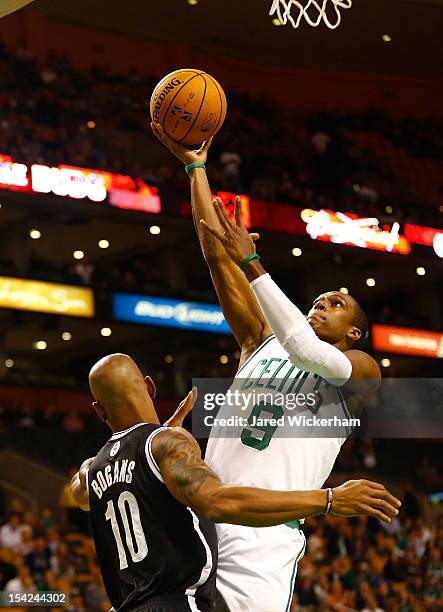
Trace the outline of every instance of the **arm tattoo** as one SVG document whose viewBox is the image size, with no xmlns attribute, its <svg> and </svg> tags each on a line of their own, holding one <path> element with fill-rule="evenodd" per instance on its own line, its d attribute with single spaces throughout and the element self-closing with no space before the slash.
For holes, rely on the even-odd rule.
<svg viewBox="0 0 443 612">
<path fill-rule="evenodd" d="M 202 486 L 209 480 L 215 480 L 220 483 L 218 475 L 202 460 L 200 449 L 196 441 L 183 431 L 170 429 L 166 434 L 162 434 L 158 439 L 155 450 L 156 459 L 159 466 L 168 473 L 168 476 L 173 478 L 181 493 L 188 502 L 190 503 L 195 495 L 199 492 Z"/>
</svg>

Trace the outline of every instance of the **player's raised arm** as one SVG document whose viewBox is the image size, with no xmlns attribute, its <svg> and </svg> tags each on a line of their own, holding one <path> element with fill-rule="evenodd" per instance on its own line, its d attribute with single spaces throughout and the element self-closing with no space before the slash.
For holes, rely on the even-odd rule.
<svg viewBox="0 0 443 612">
<path fill-rule="evenodd" d="M 205 517 L 216 522 L 238 524 L 255 527 L 271 526 L 311 516 L 330 512 L 344 516 L 363 515 L 371 515 L 388 522 L 398 513 L 400 501 L 390 494 L 383 485 L 364 480 L 358 481 L 350 481 L 337 488 L 312 491 L 289 492 L 225 485 L 214 471 L 202 460 L 200 449 L 196 441 L 186 430 L 179 428 L 172 428 L 159 433 L 154 438 L 152 444 L 152 452 L 162 475 L 165 485 L 176 499 L 183 504 L 192 508 Z"/>
<path fill-rule="evenodd" d="M 336 385 L 343 385 L 352 378 L 354 386 L 357 379 L 370 381 L 366 385 L 372 389 L 380 380 L 380 371 L 375 361 L 366 353 L 356 350 L 348 350 L 354 341 L 359 339 L 361 332 L 353 322 L 355 306 L 344 294 L 338 295 L 336 291 L 322 297 L 322 303 L 317 305 L 314 301 L 314 313 L 310 314 L 317 319 L 317 332 L 311 325 L 296 305 L 292 303 L 272 279 L 260 263 L 254 243 L 243 224 L 239 204 L 236 205 L 235 224 L 229 220 L 223 207 L 216 203 L 214 207 L 218 217 L 218 225 L 213 227 L 204 218 L 200 223 L 204 230 L 218 240 L 223 246 L 234 264 L 238 266 L 243 262 L 248 262 L 244 269 L 244 273 L 271 328 L 280 343 L 287 352 L 292 363 L 301 369 L 316 373 Z M 330 317 L 329 308 L 333 312 L 335 305 L 344 313 L 344 317 L 340 319 Z M 323 325 L 325 339 L 319 337 L 318 327 L 326 322 L 329 315 L 329 325 Z M 362 395 L 368 391 L 363 383 L 357 384 Z"/>
<path fill-rule="evenodd" d="M 205 169 L 201 167 L 195 167 L 189 173 L 193 216 L 202 251 L 211 273 L 211 277 L 226 319 L 242 350 L 241 362 L 245 360 L 272 332 L 266 321 L 246 278 L 239 268 L 230 259 L 222 245 L 211 235 L 204 231 L 199 223 L 199 219 L 205 219 L 209 224 L 217 226 L 218 220 L 212 201 L 212 196 Z M 196 163 L 205 164 L 208 151 L 211 141 L 206 142 L 199 151 L 191 151 L 170 139 L 159 125 L 152 124 L 153 132 L 162 143 L 185 165 Z"/>
</svg>

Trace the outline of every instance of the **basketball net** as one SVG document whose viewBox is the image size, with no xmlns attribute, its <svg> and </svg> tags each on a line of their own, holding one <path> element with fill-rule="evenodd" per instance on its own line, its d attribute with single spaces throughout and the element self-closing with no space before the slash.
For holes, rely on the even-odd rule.
<svg viewBox="0 0 443 612">
<path fill-rule="evenodd" d="M 273 0 L 269 15 L 276 15 L 280 22 L 285 25 L 289 22 L 294 28 L 298 28 L 303 18 L 311 27 L 318 27 L 323 21 L 329 29 L 336 29 L 341 24 L 341 9 L 348 9 L 352 7 L 352 0 L 304 0 L 300 1 L 296 0 Z M 331 13 L 329 16 L 327 10 Z M 333 17 L 334 11 L 336 15 Z"/>
</svg>

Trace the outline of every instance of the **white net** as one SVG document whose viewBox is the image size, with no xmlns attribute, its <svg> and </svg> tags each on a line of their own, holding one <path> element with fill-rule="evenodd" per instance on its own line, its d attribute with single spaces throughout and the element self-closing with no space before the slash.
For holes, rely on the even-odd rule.
<svg viewBox="0 0 443 612">
<path fill-rule="evenodd" d="M 270 12 L 270 15 L 275 15 L 284 26 L 289 22 L 294 28 L 298 28 L 303 18 L 311 27 L 318 27 L 323 21 L 328 28 L 333 29 L 337 28 L 341 22 L 341 10 L 352 8 L 352 0 L 304 0 L 300 1 L 296 0 L 273 0 Z"/>
</svg>

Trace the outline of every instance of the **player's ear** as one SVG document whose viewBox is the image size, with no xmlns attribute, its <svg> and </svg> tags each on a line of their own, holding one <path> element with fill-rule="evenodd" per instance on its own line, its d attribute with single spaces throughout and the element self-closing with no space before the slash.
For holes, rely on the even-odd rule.
<svg viewBox="0 0 443 612">
<path fill-rule="evenodd" d="M 352 342 L 356 342 L 357 341 L 362 337 L 362 333 L 361 330 L 354 326 L 348 330 L 347 336 Z"/>
<path fill-rule="evenodd" d="M 149 394 L 151 398 L 151 399 L 155 399 L 156 395 L 156 387 L 154 382 L 150 376 L 146 376 L 144 380 Z"/>
<path fill-rule="evenodd" d="M 105 423 L 107 423 L 107 416 L 105 411 L 98 401 L 93 401 L 92 404 L 93 407 L 100 420 Z"/>
</svg>

